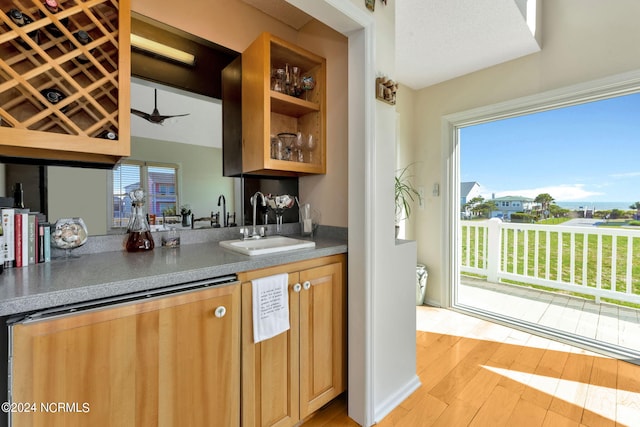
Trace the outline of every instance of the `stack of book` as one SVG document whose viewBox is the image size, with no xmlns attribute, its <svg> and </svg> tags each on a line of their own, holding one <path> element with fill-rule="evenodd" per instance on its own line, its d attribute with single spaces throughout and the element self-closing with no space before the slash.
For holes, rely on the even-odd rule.
<svg viewBox="0 0 640 427">
<path fill-rule="evenodd" d="M 27 209 L 15 208 L 0 208 L 0 215 L 2 222 L 3 236 L 0 252 L 4 261 L 4 268 L 21 267 L 44 262 L 49 262 L 51 258 L 51 247 L 50 242 L 51 230 L 50 225 L 43 214 L 36 212 L 31 212 Z"/>
</svg>

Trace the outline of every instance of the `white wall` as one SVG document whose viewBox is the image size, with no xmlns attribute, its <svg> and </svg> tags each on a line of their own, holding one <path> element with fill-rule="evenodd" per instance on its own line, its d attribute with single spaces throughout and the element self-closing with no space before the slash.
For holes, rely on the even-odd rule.
<svg viewBox="0 0 640 427">
<path fill-rule="evenodd" d="M 373 225 L 371 240 L 373 255 L 371 282 L 366 284 L 372 287 L 372 352 L 371 356 L 372 370 L 372 400 L 374 421 L 378 422 L 413 392 L 420 384 L 416 373 L 415 308 L 415 287 L 416 243 L 396 244 L 395 229 L 394 178 L 396 168 L 397 114 L 396 107 L 379 101 L 375 101 L 375 125 L 373 139 L 373 160 L 369 195 L 374 206 Z M 395 4 L 391 1 L 386 6 L 377 2 L 375 14 L 375 75 L 385 75 L 393 79 L 395 74 Z"/>
<path fill-rule="evenodd" d="M 49 166 L 47 171 L 48 187 L 48 219 L 52 223 L 61 218 L 82 217 L 90 235 L 106 235 L 108 209 L 107 202 L 108 174 L 106 170 Z"/>
<path fill-rule="evenodd" d="M 346 2 L 330 0 L 287 0 L 349 37 L 349 85 L 348 182 L 349 274 L 348 296 L 349 300 L 349 415 L 362 425 L 368 426 L 378 421 L 419 386 L 415 363 L 415 242 L 396 246 L 394 235 L 394 212 L 393 189 L 395 166 L 396 112 L 394 107 L 375 101 L 374 85 L 376 74 L 386 74 L 393 78 L 395 33 L 394 5 L 391 1 L 387 7 L 378 1 L 375 13 L 369 12 L 361 0 Z"/>
<path fill-rule="evenodd" d="M 414 123 L 416 134 L 413 155 L 423 166 L 417 176 L 419 184 L 429 189 L 436 182 L 442 182 L 445 174 L 443 159 L 447 155 L 443 149 L 441 126 L 442 116 L 517 98 L 625 72 L 640 69 L 640 27 L 636 18 L 640 15 L 640 3 L 636 0 L 617 0 L 613 3 L 596 0 L 547 0 L 542 2 L 542 51 L 538 53 L 430 87 L 417 92 L 415 108 L 418 113 Z M 427 302 L 446 304 L 444 288 L 450 285 L 444 282 L 442 249 L 447 231 L 444 227 L 443 208 L 444 197 L 434 197 L 427 190 L 424 210 L 417 210 L 413 217 L 418 243 L 418 260 L 428 265 L 429 281 L 427 288 Z"/>
</svg>

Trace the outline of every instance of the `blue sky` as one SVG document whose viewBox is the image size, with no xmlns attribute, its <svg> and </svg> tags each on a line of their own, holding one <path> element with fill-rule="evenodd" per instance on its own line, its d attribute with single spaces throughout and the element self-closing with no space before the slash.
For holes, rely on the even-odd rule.
<svg viewBox="0 0 640 427">
<path fill-rule="evenodd" d="M 461 181 L 477 181 L 482 186 L 483 196 L 488 199 L 493 192 L 497 197 L 511 195 L 534 197 L 541 193 L 548 193 L 557 201 L 596 201 L 607 202 L 640 200 L 640 93 L 550 111 L 463 128 L 460 134 L 461 162 Z"/>
</svg>

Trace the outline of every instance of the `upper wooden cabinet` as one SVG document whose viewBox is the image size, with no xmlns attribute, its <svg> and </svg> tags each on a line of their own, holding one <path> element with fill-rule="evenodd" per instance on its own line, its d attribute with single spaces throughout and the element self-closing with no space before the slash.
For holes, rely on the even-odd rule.
<svg viewBox="0 0 640 427">
<path fill-rule="evenodd" d="M 57 0 L 15 0 L 0 0 L 0 155 L 38 159 L 72 161 L 111 164 L 130 154 L 130 0 Z M 108 131 L 117 136 L 115 140 L 103 137 Z"/>
<path fill-rule="evenodd" d="M 282 175 L 325 174 L 326 168 L 326 60 L 300 47 L 264 32 L 242 54 L 242 169 L 244 173 L 264 175 Z M 298 69 L 301 85 L 303 77 L 311 77 L 314 83 L 314 88 L 310 90 L 299 90 L 289 95 L 285 89 L 286 83 L 273 89 L 273 81 L 277 70 L 289 70 L 292 75 L 294 66 Z M 302 132 L 302 154 L 300 155 L 297 147 L 292 147 L 287 156 L 278 156 L 272 152 L 272 138 L 277 138 L 278 133 L 289 133 L 296 134 Z M 306 144 L 310 135 L 316 145 L 311 152 Z M 278 157 L 289 157 L 289 160 L 278 159 Z"/>
</svg>

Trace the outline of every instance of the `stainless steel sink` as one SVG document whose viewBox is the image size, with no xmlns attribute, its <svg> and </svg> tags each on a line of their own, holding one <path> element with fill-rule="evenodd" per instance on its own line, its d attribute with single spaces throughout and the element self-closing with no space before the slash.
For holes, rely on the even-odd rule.
<svg viewBox="0 0 640 427">
<path fill-rule="evenodd" d="M 275 253 L 300 249 L 315 248 L 315 242 L 306 240 L 298 239 L 282 236 L 271 236 L 265 238 L 253 240 L 254 239 L 240 240 L 241 239 L 222 241 L 218 244 L 223 247 L 245 255 L 258 255 Z"/>
</svg>

